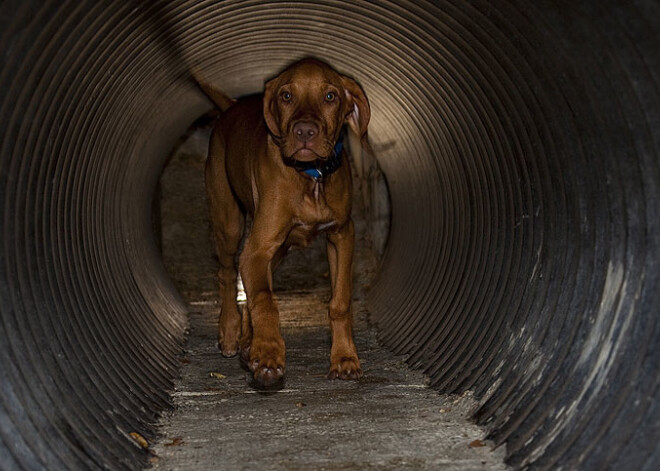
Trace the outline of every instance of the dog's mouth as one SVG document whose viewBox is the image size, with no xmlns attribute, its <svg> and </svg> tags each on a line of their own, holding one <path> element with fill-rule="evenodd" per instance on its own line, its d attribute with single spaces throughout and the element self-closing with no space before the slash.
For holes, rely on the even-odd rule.
<svg viewBox="0 0 660 471">
<path fill-rule="evenodd" d="M 321 154 L 314 146 L 307 142 L 301 143 L 291 152 L 285 152 L 286 144 L 291 144 L 291 142 L 286 142 L 280 147 L 283 160 L 286 165 L 292 167 L 298 171 L 304 173 L 316 181 L 322 180 L 337 170 L 341 164 L 341 157 L 344 145 L 345 130 L 342 128 L 339 138 L 333 145 L 327 140 L 320 145 L 325 151 Z"/>
<path fill-rule="evenodd" d="M 285 161 L 296 161 L 305 163 L 316 161 L 327 161 L 331 159 L 336 151 L 336 142 L 321 125 L 318 125 L 317 134 L 314 138 L 305 140 L 296 136 L 293 128 L 287 133 L 286 137 L 279 142 L 281 154 Z"/>
<path fill-rule="evenodd" d="M 317 160 L 327 160 L 328 156 L 321 155 L 315 151 L 310 148 L 304 146 L 294 150 L 294 152 L 287 156 L 285 155 L 286 158 L 290 160 L 294 160 L 302 162 L 309 162 Z"/>
<path fill-rule="evenodd" d="M 288 131 L 280 143 L 281 153 L 285 160 L 294 160 L 302 162 L 309 162 L 319 160 L 326 160 L 330 158 L 333 151 L 334 142 L 330 140 L 324 125 L 319 121 L 311 119 L 307 121 L 295 121 L 289 126 Z"/>
<path fill-rule="evenodd" d="M 331 157 L 333 150 L 333 144 L 324 138 L 313 142 L 299 142 L 293 139 L 288 139 L 281 143 L 280 147 L 282 155 L 286 160 L 293 160 L 303 162 L 309 162 L 319 160 L 325 161 Z"/>
</svg>

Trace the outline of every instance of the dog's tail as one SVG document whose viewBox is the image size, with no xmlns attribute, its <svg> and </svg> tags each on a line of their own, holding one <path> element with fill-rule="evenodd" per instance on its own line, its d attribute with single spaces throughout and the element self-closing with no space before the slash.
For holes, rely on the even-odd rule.
<svg viewBox="0 0 660 471">
<path fill-rule="evenodd" d="M 237 101 L 231 98 L 204 79 L 201 73 L 196 70 L 192 70 L 192 76 L 195 81 L 204 94 L 210 99 L 221 112 L 225 111 Z"/>
</svg>

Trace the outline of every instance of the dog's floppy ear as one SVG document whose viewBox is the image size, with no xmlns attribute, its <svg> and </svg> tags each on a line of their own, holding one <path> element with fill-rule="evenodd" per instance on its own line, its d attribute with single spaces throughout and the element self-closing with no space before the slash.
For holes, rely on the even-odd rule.
<svg viewBox="0 0 660 471">
<path fill-rule="evenodd" d="M 277 77 L 266 82 L 263 101 L 263 113 L 265 121 L 269 130 L 274 136 L 279 137 L 280 135 L 280 130 L 278 125 L 279 119 L 279 111 L 277 105 L 277 93 L 279 86 L 279 82 Z"/>
<path fill-rule="evenodd" d="M 365 139 L 370 118 L 370 107 L 366 96 L 359 84 L 350 78 L 342 76 L 342 80 L 346 95 L 348 99 L 348 110 L 346 116 L 346 121 L 354 132 L 363 140 Z"/>
</svg>

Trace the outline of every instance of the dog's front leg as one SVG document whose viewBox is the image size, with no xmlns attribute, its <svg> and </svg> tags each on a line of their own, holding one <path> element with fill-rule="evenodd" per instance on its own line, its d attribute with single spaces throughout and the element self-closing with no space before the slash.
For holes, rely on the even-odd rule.
<svg viewBox="0 0 660 471">
<path fill-rule="evenodd" d="M 328 255 L 332 287 L 332 295 L 329 305 L 329 315 L 332 338 L 329 379 L 358 379 L 362 376 L 362 372 L 352 334 L 351 292 L 352 276 L 352 264 L 354 244 L 354 228 L 353 223 L 350 219 L 337 233 L 328 233 Z"/>
<path fill-rule="evenodd" d="M 264 387 L 275 386 L 283 380 L 285 373 L 285 345 L 280 333 L 279 324 L 279 313 L 272 293 L 271 272 L 271 261 L 283 243 L 286 235 L 286 230 L 279 230 L 272 234 L 273 220 L 265 221 L 256 217 L 254 225 L 239 260 L 241 276 L 245 288 L 252 329 L 252 338 L 249 350 L 249 359 L 248 366 L 252 372 L 257 383 Z"/>
</svg>

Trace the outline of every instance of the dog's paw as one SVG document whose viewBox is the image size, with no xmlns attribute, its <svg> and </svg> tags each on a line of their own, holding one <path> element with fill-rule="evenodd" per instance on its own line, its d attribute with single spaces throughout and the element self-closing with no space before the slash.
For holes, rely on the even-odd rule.
<svg viewBox="0 0 660 471">
<path fill-rule="evenodd" d="M 285 365 L 285 350 L 283 340 L 280 338 L 269 341 L 258 341 L 254 339 L 249 350 L 249 360 L 248 367 L 253 374 L 254 386 L 258 388 L 269 389 L 274 389 L 283 386 L 284 379 L 286 370 Z"/>
<path fill-rule="evenodd" d="M 234 343 L 232 346 L 222 342 L 222 340 L 218 340 L 218 348 L 222 354 L 222 356 L 226 358 L 230 358 L 235 357 L 238 352 L 238 343 Z"/>
<path fill-rule="evenodd" d="M 224 357 L 229 358 L 236 356 L 239 350 L 237 341 L 228 342 L 219 337 L 218 342 L 218 347 Z"/>
<path fill-rule="evenodd" d="M 228 358 L 236 356 L 239 350 L 239 337 L 241 333 L 240 316 L 238 313 L 228 313 L 226 314 L 223 312 L 220 317 L 218 335 L 218 346 L 223 356 Z"/>
<path fill-rule="evenodd" d="M 285 372 L 285 368 L 282 366 L 278 366 L 274 368 L 263 366 L 258 366 L 254 371 L 251 385 L 257 389 L 270 390 L 275 390 L 280 389 L 284 386 Z"/>
<path fill-rule="evenodd" d="M 338 361 L 332 362 L 330 371 L 326 377 L 331 380 L 337 379 L 350 380 L 359 380 L 363 375 L 360 365 L 359 359 L 356 357 L 341 357 Z"/>
</svg>

